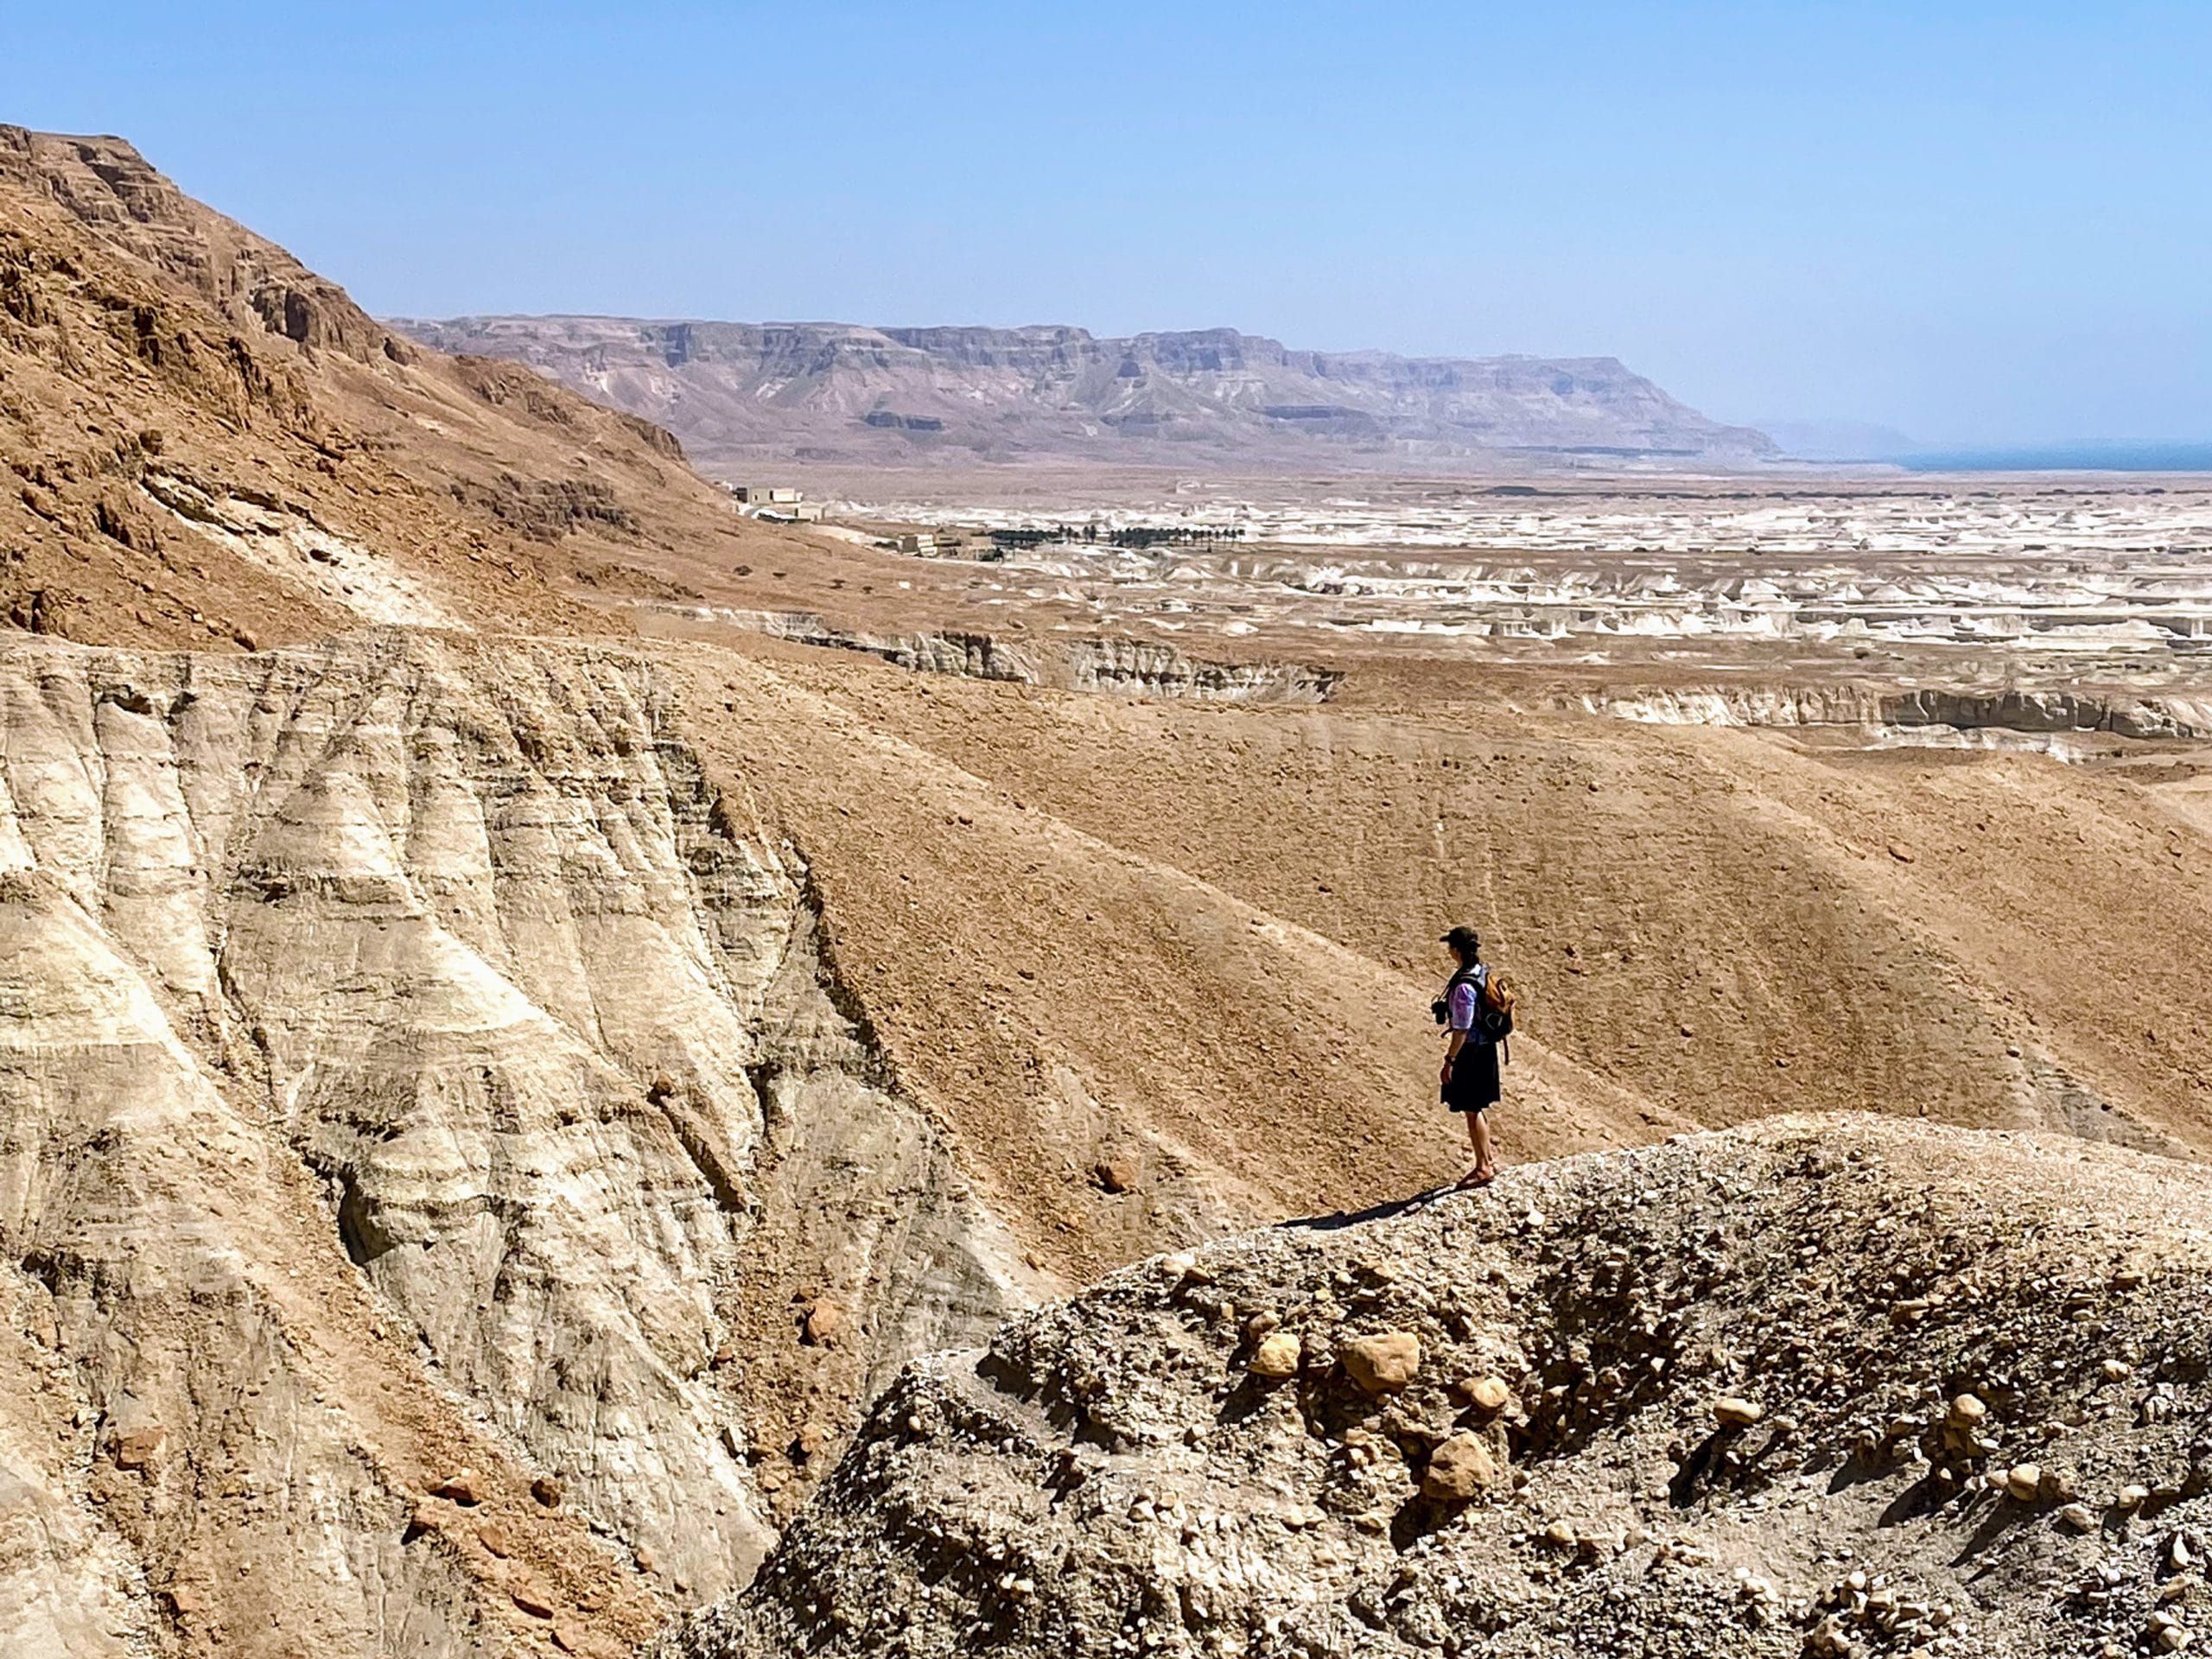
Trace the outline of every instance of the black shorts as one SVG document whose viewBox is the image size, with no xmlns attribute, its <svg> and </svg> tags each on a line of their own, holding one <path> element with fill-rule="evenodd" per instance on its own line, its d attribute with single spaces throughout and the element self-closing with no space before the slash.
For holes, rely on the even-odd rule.
<svg viewBox="0 0 2212 1659">
<path fill-rule="evenodd" d="M 1441 1090 L 1441 1101 L 1454 1113 L 1481 1111 L 1497 1103 L 1501 1096 L 1499 1056 L 1497 1044 L 1468 1039 L 1452 1060 L 1451 1076 Z"/>
</svg>

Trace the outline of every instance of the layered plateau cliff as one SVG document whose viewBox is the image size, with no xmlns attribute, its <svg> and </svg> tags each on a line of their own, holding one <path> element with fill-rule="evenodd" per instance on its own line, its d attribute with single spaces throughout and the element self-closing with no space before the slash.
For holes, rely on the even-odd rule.
<svg viewBox="0 0 2212 1659">
<path fill-rule="evenodd" d="M 667 426 L 705 463 L 724 468 L 769 461 L 972 461 L 1043 460 L 1290 467 L 1408 464 L 1480 468 L 1594 459 L 1748 464 L 1778 453 L 1762 433 L 1709 420 L 1611 358 L 1408 358 L 1382 352 L 1313 353 L 1226 327 L 1103 338 L 1073 327 L 879 328 L 842 324 L 766 324 L 564 316 L 397 320 L 392 327 L 436 349 L 518 359 L 595 399 Z"/>
</svg>

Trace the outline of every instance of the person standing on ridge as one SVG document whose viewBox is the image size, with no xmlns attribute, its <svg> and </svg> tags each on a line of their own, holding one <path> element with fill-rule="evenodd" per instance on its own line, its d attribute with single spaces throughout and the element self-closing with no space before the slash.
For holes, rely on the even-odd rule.
<svg viewBox="0 0 2212 1659">
<path fill-rule="evenodd" d="M 1443 996 L 1432 1005 L 1433 1017 L 1446 1028 L 1447 1044 L 1440 1077 L 1440 1098 L 1452 1112 L 1465 1115 L 1475 1166 L 1456 1184 L 1462 1189 L 1485 1186 L 1496 1178 L 1497 1167 L 1486 1110 L 1501 1098 L 1500 1063 L 1512 1025 L 1513 991 L 1503 975 L 1495 975 L 1480 959 L 1480 939 L 1473 929 L 1457 925 L 1441 938 L 1456 965 Z"/>
</svg>

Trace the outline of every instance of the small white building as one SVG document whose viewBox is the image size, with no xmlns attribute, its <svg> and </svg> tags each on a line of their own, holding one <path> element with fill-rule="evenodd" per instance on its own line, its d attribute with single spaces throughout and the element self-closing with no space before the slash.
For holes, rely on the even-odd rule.
<svg viewBox="0 0 2212 1659">
<path fill-rule="evenodd" d="M 733 494 L 739 502 L 754 505 L 794 506 L 800 503 L 803 493 L 798 488 L 754 485 L 736 485 L 729 486 Z"/>
<path fill-rule="evenodd" d="M 933 532 L 925 531 L 904 533 L 899 536 L 897 544 L 899 551 L 911 554 L 928 554 L 935 551 L 937 543 Z"/>
</svg>

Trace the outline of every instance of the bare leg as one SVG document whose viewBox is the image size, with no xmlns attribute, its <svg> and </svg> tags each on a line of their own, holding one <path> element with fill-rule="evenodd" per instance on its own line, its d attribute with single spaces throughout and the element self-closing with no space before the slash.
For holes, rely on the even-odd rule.
<svg viewBox="0 0 2212 1659">
<path fill-rule="evenodd" d="M 1462 1114 L 1466 1118 L 1469 1142 L 1475 1159 L 1474 1166 L 1459 1181 L 1458 1185 L 1463 1189 L 1487 1185 L 1496 1175 L 1486 1117 L 1481 1111 Z"/>
</svg>

